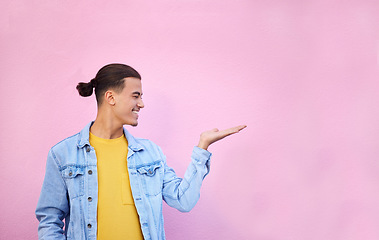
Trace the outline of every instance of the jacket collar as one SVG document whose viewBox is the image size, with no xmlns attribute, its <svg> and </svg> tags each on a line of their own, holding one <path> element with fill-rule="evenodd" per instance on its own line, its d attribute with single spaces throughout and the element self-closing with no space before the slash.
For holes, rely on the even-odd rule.
<svg viewBox="0 0 379 240">
<path fill-rule="evenodd" d="M 93 122 L 92 120 L 91 122 L 86 125 L 79 133 L 77 146 L 80 148 L 82 148 L 87 145 L 90 145 L 89 141 L 89 137 L 90 127 L 92 126 Z M 128 142 L 128 146 L 131 150 L 135 151 L 139 151 L 144 149 L 142 145 L 138 143 L 138 140 L 133 137 L 126 129 L 124 125 L 123 129 L 124 133 Z"/>
</svg>

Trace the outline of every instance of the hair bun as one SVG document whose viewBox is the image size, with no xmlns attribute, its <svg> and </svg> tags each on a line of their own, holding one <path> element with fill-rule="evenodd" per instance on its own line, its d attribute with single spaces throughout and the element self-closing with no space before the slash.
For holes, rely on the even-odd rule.
<svg viewBox="0 0 379 240">
<path fill-rule="evenodd" d="M 86 97 L 91 96 L 93 92 L 94 84 L 93 78 L 89 83 L 80 82 L 76 87 L 76 88 L 81 96 Z"/>
</svg>

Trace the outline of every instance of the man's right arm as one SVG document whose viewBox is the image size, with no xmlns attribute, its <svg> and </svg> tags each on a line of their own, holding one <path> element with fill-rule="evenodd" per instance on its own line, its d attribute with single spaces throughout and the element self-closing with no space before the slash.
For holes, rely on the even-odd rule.
<svg viewBox="0 0 379 240">
<path fill-rule="evenodd" d="M 66 217 L 69 212 L 69 203 L 67 197 L 67 188 L 65 182 L 60 173 L 56 157 L 52 149 L 49 152 L 47 160 L 45 176 L 40 196 L 35 213 L 38 220 L 39 221 L 38 234 L 40 240 L 55 240 L 66 239 L 63 228 L 64 224 L 62 220 Z"/>
</svg>

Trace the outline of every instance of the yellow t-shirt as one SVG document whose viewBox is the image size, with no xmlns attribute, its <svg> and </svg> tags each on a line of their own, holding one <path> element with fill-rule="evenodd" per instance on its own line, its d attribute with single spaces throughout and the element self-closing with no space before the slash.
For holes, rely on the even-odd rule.
<svg viewBox="0 0 379 240">
<path fill-rule="evenodd" d="M 127 166 L 128 143 L 124 135 L 115 139 L 106 139 L 100 138 L 90 133 L 89 142 L 94 148 L 96 153 L 97 159 L 98 185 L 98 197 L 97 220 L 97 240 L 120 240 L 131 239 L 136 240 L 143 239 L 139 218 L 134 202 L 131 191 L 128 171 Z"/>
</svg>

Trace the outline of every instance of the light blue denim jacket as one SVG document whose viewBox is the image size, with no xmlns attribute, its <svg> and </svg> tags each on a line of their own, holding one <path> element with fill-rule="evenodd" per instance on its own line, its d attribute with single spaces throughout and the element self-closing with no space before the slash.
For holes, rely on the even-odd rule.
<svg viewBox="0 0 379 240">
<path fill-rule="evenodd" d="M 98 193 L 97 160 L 95 151 L 89 142 L 89 131 L 92 121 L 80 132 L 63 140 L 51 148 L 48 154 L 45 177 L 36 211 L 36 216 L 39 221 L 38 234 L 40 240 L 60 239 L 89 240 L 96 240 L 97 226 L 97 207 Z M 162 211 L 162 199 L 170 206 L 184 212 L 190 211 L 194 207 L 198 200 L 203 179 L 209 172 L 211 153 L 198 147 L 194 147 L 191 158 L 191 162 L 185 173 L 184 179 L 177 177 L 173 169 L 167 166 L 165 157 L 159 147 L 149 140 L 134 138 L 124 127 L 124 133 L 128 141 L 128 150 L 127 163 L 132 193 L 138 214 L 143 234 L 145 240 L 161 240 L 165 239 L 164 227 Z"/>
</svg>

